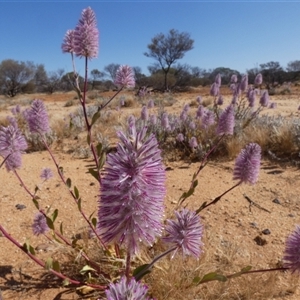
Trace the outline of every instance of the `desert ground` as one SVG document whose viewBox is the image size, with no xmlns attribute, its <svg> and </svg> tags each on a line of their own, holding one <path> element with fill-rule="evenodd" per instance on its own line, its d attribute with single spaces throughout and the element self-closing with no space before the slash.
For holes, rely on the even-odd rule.
<svg viewBox="0 0 300 300">
<path fill-rule="evenodd" d="M 216 271 L 226 274 L 237 272 L 242 268 L 251 265 L 253 270 L 281 267 L 286 238 L 300 221 L 300 176 L 299 167 L 286 160 L 280 161 L 266 155 L 262 161 L 258 183 L 252 186 L 242 185 L 225 195 L 220 202 L 200 213 L 204 227 L 203 254 L 200 260 L 190 259 L 186 262 L 179 259 L 172 262 L 168 256 L 154 271 L 148 283 L 156 299 L 282 299 L 293 300 L 300 299 L 299 274 L 291 274 L 287 272 L 275 272 L 251 274 L 232 279 L 227 282 L 217 282 L 207 283 L 192 289 L 177 289 L 171 284 L 178 277 L 183 277 L 191 282 L 193 277 L 188 272 L 196 269 L 202 274 Z M 94 292 L 85 295 L 74 287 L 62 287 L 62 281 L 43 270 L 5 238 L 0 236 L 0 288 L 3 299 L 44 299 L 101 299 L 102 295 Z M 29 240 L 31 245 L 36 249 L 38 257 L 44 260 L 51 256 L 61 257 L 66 264 L 72 257 L 69 250 L 57 243 L 52 243 L 44 237 L 33 237 L 31 226 L 36 211 L 30 196 L 26 193 L 15 175 L 1 167 L 0 223 L 8 232 L 22 244 Z M 52 212 L 56 207 L 59 212 L 56 225 L 63 223 L 65 236 L 70 240 L 84 231 L 86 224 L 79 213 L 65 186 L 55 171 L 53 178 L 43 183 L 39 176 L 42 168 L 48 167 L 56 171 L 48 151 L 36 151 L 24 154 L 22 168 L 17 172 L 32 193 L 37 185 L 41 205 Z M 53 142 L 51 148 L 66 177 L 72 178 L 72 184 L 77 186 L 82 199 L 82 207 L 88 216 L 97 210 L 97 202 L 100 191 L 96 181 L 86 170 L 91 158 L 80 157 L 76 151 L 84 142 L 85 136 L 80 136 L 74 139 Z M 198 175 L 199 184 L 195 192 L 185 203 L 188 208 L 196 209 L 205 201 L 211 201 L 234 184 L 232 179 L 234 163 L 234 159 L 214 159 Z M 49 95 L 21 95 L 13 99 L 1 97 L 0 119 L 3 120 L 13 107 L 18 103 L 25 107 L 34 98 L 44 99 L 53 127 L 57 126 L 58 122 L 79 107 L 74 92 Z M 167 172 L 167 195 L 165 199 L 166 217 L 171 215 L 181 194 L 189 188 L 192 176 L 199 167 L 199 163 L 175 159 L 171 161 L 164 161 Z M 264 114 L 281 115 L 287 118 L 299 116 L 298 109 L 300 102 L 300 89 L 294 87 L 289 94 L 271 96 L 271 100 L 277 102 L 277 109 L 263 111 Z M 180 112 L 184 104 L 192 103 L 199 94 L 204 98 L 209 98 L 209 88 L 199 88 L 187 93 L 172 94 L 173 101 L 171 106 L 165 108 L 170 112 Z M 140 113 L 141 104 L 137 103 L 130 107 L 125 107 L 117 112 L 112 102 L 112 115 L 117 114 L 114 119 L 117 124 L 113 124 L 104 131 L 111 141 L 116 142 L 115 125 L 120 126 L 127 115 Z M 98 97 L 108 97 L 112 93 L 98 94 Z M 70 99 L 74 102 L 71 106 L 65 106 Z M 154 286 L 165 291 L 157 293 Z M 174 278 L 168 278 L 168 272 L 172 272 Z M 126 96 L 134 97 L 132 92 L 127 92 Z M 230 101 L 229 93 L 225 98 Z M 246 198 L 253 200 L 252 205 Z M 152 280 L 156 285 L 151 286 Z"/>
</svg>

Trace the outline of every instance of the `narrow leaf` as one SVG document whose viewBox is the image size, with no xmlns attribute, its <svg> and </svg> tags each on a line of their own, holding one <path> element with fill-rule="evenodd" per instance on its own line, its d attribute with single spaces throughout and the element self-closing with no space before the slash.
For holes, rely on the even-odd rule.
<svg viewBox="0 0 300 300">
<path fill-rule="evenodd" d="M 75 185 L 74 188 L 74 193 L 77 200 L 79 197 L 79 192 L 77 187 Z"/>
<path fill-rule="evenodd" d="M 92 127 L 95 123 L 100 117 L 101 112 L 99 111 L 98 111 L 93 115 L 91 125 Z"/>
<path fill-rule="evenodd" d="M 95 228 L 97 224 L 97 218 L 93 217 L 95 218 L 92 218 L 92 223 Z"/>
<path fill-rule="evenodd" d="M 106 154 L 107 153 L 103 152 L 100 157 L 99 162 L 99 169 L 100 169 L 104 166 L 106 159 Z"/>
<path fill-rule="evenodd" d="M 142 265 L 136 268 L 133 272 L 133 277 L 134 277 L 136 281 L 140 280 L 142 277 L 151 272 L 151 270 L 146 268 L 150 267 L 149 266 L 149 264 L 145 264 L 143 265 Z"/>
<path fill-rule="evenodd" d="M 217 272 L 211 272 L 213 273 L 209 273 L 205 275 L 204 275 L 200 281 L 196 282 L 195 277 L 193 281 L 194 283 L 194 280 L 196 284 L 201 284 L 206 282 L 215 281 L 219 281 L 223 282 L 227 281 L 227 277 L 223 275 L 219 274 L 215 273 Z"/>
<path fill-rule="evenodd" d="M 63 234 L 63 223 L 61 223 L 60 226 L 60 232 L 62 236 Z"/>
<path fill-rule="evenodd" d="M 81 211 L 81 198 L 79 198 L 77 202 L 78 210 Z"/>
<path fill-rule="evenodd" d="M 39 210 L 39 204 L 36 198 L 34 197 L 32 200 L 36 208 Z"/>
<path fill-rule="evenodd" d="M 54 230 L 54 225 L 52 219 L 47 216 L 46 215 L 46 220 L 47 224 L 50 229 Z"/>
<path fill-rule="evenodd" d="M 103 148 L 102 143 L 98 143 L 96 147 L 98 157 L 100 157 L 102 153 L 102 146 Z"/>
<path fill-rule="evenodd" d="M 52 219 L 53 223 L 54 223 L 58 215 L 58 209 L 55 209 L 53 213 L 52 214 Z"/>
<path fill-rule="evenodd" d="M 66 184 L 69 189 L 71 186 L 71 180 L 69 177 L 66 181 Z"/>
<path fill-rule="evenodd" d="M 98 172 L 93 169 L 94 168 L 89 168 L 88 171 L 98 182 L 99 180 L 99 176 Z"/>
</svg>

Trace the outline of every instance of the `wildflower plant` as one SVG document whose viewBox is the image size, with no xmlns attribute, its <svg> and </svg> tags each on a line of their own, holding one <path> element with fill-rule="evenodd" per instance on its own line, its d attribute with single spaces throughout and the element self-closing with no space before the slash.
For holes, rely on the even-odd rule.
<svg viewBox="0 0 300 300">
<path fill-rule="evenodd" d="M 89 109 L 86 102 L 87 92 L 87 73 L 89 60 L 96 58 L 99 52 L 98 45 L 99 35 L 94 11 L 89 7 L 83 10 L 76 28 L 67 31 L 62 44 L 62 52 L 71 54 L 75 87 L 81 107 L 81 119 L 85 121 L 81 127 L 87 134 L 87 143 L 92 154 L 93 164 L 89 166 L 88 171 L 97 181 L 100 194 L 98 202 L 97 217 L 86 215 L 79 190 L 66 175 L 63 168 L 54 156 L 46 137 L 51 130 L 46 108 L 42 100 L 36 99 L 28 110 L 24 111 L 24 118 L 31 133 L 36 135 L 47 150 L 52 160 L 59 178 L 67 188 L 69 194 L 95 241 L 94 247 L 98 247 L 101 254 L 110 267 L 104 268 L 96 260 L 89 257 L 87 249 L 76 245 L 76 240 L 72 242 L 64 236 L 62 224 L 58 230 L 55 223 L 59 213 L 57 208 L 50 212 L 40 200 L 38 187 L 31 191 L 16 170 L 22 166 L 22 156 L 28 147 L 25 137 L 19 128 L 17 119 L 11 117 L 9 126 L 0 128 L 0 154 L 3 159 L 1 166 L 5 164 L 7 171 L 12 171 L 26 192 L 32 199 L 36 212 L 33 219 L 32 230 L 34 235 L 43 236 L 72 249 L 85 261 L 86 265 L 77 272 L 84 276 L 73 278 L 62 271 L 59 261 L 51 259 L 45 262 L 36 255 L 34 247 L 27 241 L 22 245 L 0 224 L 0 233 L 37 264 L 63 280 L 64 285 L 85 286 L 105 292 L 107 299 L 151 299 L 147 295 L 148 287 L 141 281 L 153 268 L 157 262 L 171 254 L 170 260 L 177 255 L 188 256 L 198 259 L 205 250 L 203 241 L 204 227 L 201 215 L 206 208 L 219 202 L 223 196 L 241 184 L 255 184 L 258 180 L 261 157 L 261 147 L 256 143 L 247 144 L 236 159 L 233 176 L 237 183 L 210 202 L 205 202 L 196 210 L 189 209 L 187 200 L 194 192 L 198 184 L 198 176 L 208 162 L 210 156 L 225 138 L 235 134 L 236 121 L 257 115 L 263 107 L 267 106 L 269 100 L 266 91 L 262 94 L 259 109 L 253 111 L 256 90 L 249 86 L 247 76 L 243 76 L 240 83 L 234 74 L 231 79 L 231 88 L 234 100 L 224 111 L 219 108 L 224 103 L 220 93 L 221 75 L 217 75 L 210 91 L 215 100 L 212 108 L 203 108 L 201 96 L 197 99 L 199 106 L 196 113 L 192 117 L 190 106 L 186 104 L 178 117 L 160 109 L 157 116 L 148 112 L 153 108 L 153 103 L 143 106 L 139 120 L 132 116 L 128 118 L 127 128 L 118 131 L 119 142 L 115 152 L 107 153 L 105 147 L 93 133 L 95 123 L 102 117 L 102 112 L 108 105 L 123 89 L 135 87 L 134 72 L 130 66 L 124 65 L 119 67 L 114 82 L 118 88 L 116 94 L 100 106 Z M 166 142 L 171 136 L 176 145 L 184 145 L 193 153 L 204 149 L 201 156 L 199 168 L 192 177 L 190 188 L 179 197 L 174 218 L 165 218 L 164 205 L 166 175 L 159 144 L 162 141 Z M 250 273 L 281 270 L 299 271 L 299 226 L 288 239 L 284 257 L 285 267 L 265 270 L 253 270 L 248 266 L 236 273 L 228 275 L 210 273 L 200 277 L 195 277 L 190 284 L 196 286 L 203 283 L 216 280 L 222 281 Z M 134 259 L 149 247 L 153 247 L 161 239 L 167 247 L 147 264 L 139 265 Z M 84 59 L 84 84 L 81 90 L 75 64 L 74 55 Z M 50 180 L 53 174 L 49 167 L 42 169 L 40 176 L 41 180 Z M 20 114 L 20 108 L 15 108 L 12 112 L 15 117 Z M 258 76 L 255 81 L 255 85 L 261 85 L 262 77 Z"/>
</svg>

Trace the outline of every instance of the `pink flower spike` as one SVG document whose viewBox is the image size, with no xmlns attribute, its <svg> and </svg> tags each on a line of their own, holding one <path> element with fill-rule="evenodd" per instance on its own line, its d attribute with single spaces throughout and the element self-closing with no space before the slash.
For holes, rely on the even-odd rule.
<svg viewBox="0 0 300 300">
<path fill-rule="evenodd" d="M 127 88 L 133 88 L 135 85 L 135 81 L 133 69 L 130 66 L 126 65 L 121 65 L 117 70 L 114 82 L 117 86 Z"/>
</svg>

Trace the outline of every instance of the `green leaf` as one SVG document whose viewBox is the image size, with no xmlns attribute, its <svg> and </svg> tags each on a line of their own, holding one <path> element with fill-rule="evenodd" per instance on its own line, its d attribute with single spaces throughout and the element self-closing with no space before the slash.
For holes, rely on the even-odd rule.
<svg viewBox="0 0 300 300">
<path fill-rule="evenodd" d="M 55 271 L 60 272 L 60 265 L 58 261 L 53 261 L 52 265 L 52 269 Z"/>
<path fill-rule="evenodd" d="M 246 273 L 252 269 L 252 268 L 251 266 L 247 266 L 247 267 L 242 268 L 240 272 L 235 273 L 231 275 L 230 274 L 230 278 L 235 278 L 240 276 L 244 274 L 245 273 Z"/>
<path fill-rule="evenodd" d="M 93 126 L 98 119 L 99 119 L 101 114 L 100 110 L 98 111 L 93 115 L 91 123 L 91 126 Z"/>
<path fill-rule="evenodd" d="M 47 258 L 47 259 L 45 263 L 45 268 L 48 270 L 53 269 L 53 261 L 51 257 Z"/>
<path fill-rule="evenodd" d="M 52 222 L 54 223 L 58 215 L 58 209 L 55 209 L 53 213 L 52 214 Z"/>
<path fill-rule="evenodd" d="M 77 200 L 79 197 L 79 191 L 77 187 L 75 185 L 74 188 L 74 193 Z"/>
<path fill-rule="evenodd" d="M 87 272 L 91 271 L 96 272 L 96 270 L 91 267 L 87 265 L 85 265 L 80 271 L 79 270 L 80 274 L 85 274 Z"/>
<path fill-rule="evenodd" d="M 103 152 L 100 157 L 99 160 L 99 169 L 100 169 L 104 166 L 106 159 L 106 154 L 107 153 Z"/>
<path fill-rule="evenodd" d="M 61 223 L 60 226 L 60 232 L 62 236 L 63 234 L 63 223 Z"/>
<path fill-rule="evenodd" d="M 39 210 L 39 204 L 36 198 L 34 197 L 32 200 L 36 208 Z"/>
<path fill-rule="evenodd" d="M 93 169 L 94 168 L 89 168 L 88 171 L 98 182 L 99 180 L 99 176 L 98 172 Z"/>
<path fill-rule="evenodd" d="M 69 189 L 71 186 L 71 180 L 69 177 L 66 181 L 66 184 Z"/>
<path fill-rule="evenodd" d="M 92 216 L 94 215 L 95 211 L 93 211 L 89 217 L 88 220 L 91 220 Z"/>
<path fill-rule="evenodd" d="M 35 194 L 40 190 L 38 186 L 35 186 L 34 194 Z"/>
<path fill-rule="evenodd" d="M 92 223 L 95 228 L 97 224 L 97 218 L 93 217 L 95 218 L 92 218 Z"/>
<path fill-rule="evenodd" d="M 79 198 L 77 202 L 78 210 L 81 211 L 81 198 Z"/>
<path fill-rule="evenodd" d="M 195 188 L 196 188 L 198 184 L 198 180 L 194 180 L 196 181 L 193 181 L 192 186 L 187 192 L 184 192 L 180 198 L 181 205 L 188 197 L 189 197 L 194 194 Z"/>
<path fill-rule="evenodd" d="M 30 244 L 28 240 L 25 240 L 27 241 L 23 244 L 23 248 L 27 251 L 26 252 L 31 254 L 34 255 L 35 255 L 35 251 L 34 249 Z"/>
<path fill-rule="evenodd" d="M 136 268 L 133 272 L 133 278 L 134 276 L 136 281 L 137 281 L 141 279 L 142 277 L 151 272 L 151 270 L 146 268 L 149 268 L 149 264 L 145 264 L 143 265 L 142 265 Z"/>
<path fill-rule="evenodd" d="M 203 276 L 201 280 L 200 281 L 200 277 L 196 277 L 193 279 L 193 283 L 197 285 L 200 284 L 212 281 L 219 281 L 223 282 L 227 281 L 227 277 L 223 275 L 219 274 L 216 273 L 216 272 L 212 272 Z"/>
<path fill-rule="evenodd" d="M 98 143 L 96 147 L 96 149 L 98 157 L 100 157 L 102 153 L 102 147 L 103 149 L 102 143 Z"/>
<path fill-rule="evenodd" d="M 47 216 L 46 215 L 46 220 L 47 224 L 50 229 L 54 230 L 54 225 L 52 219 Z"/>
</svg>

